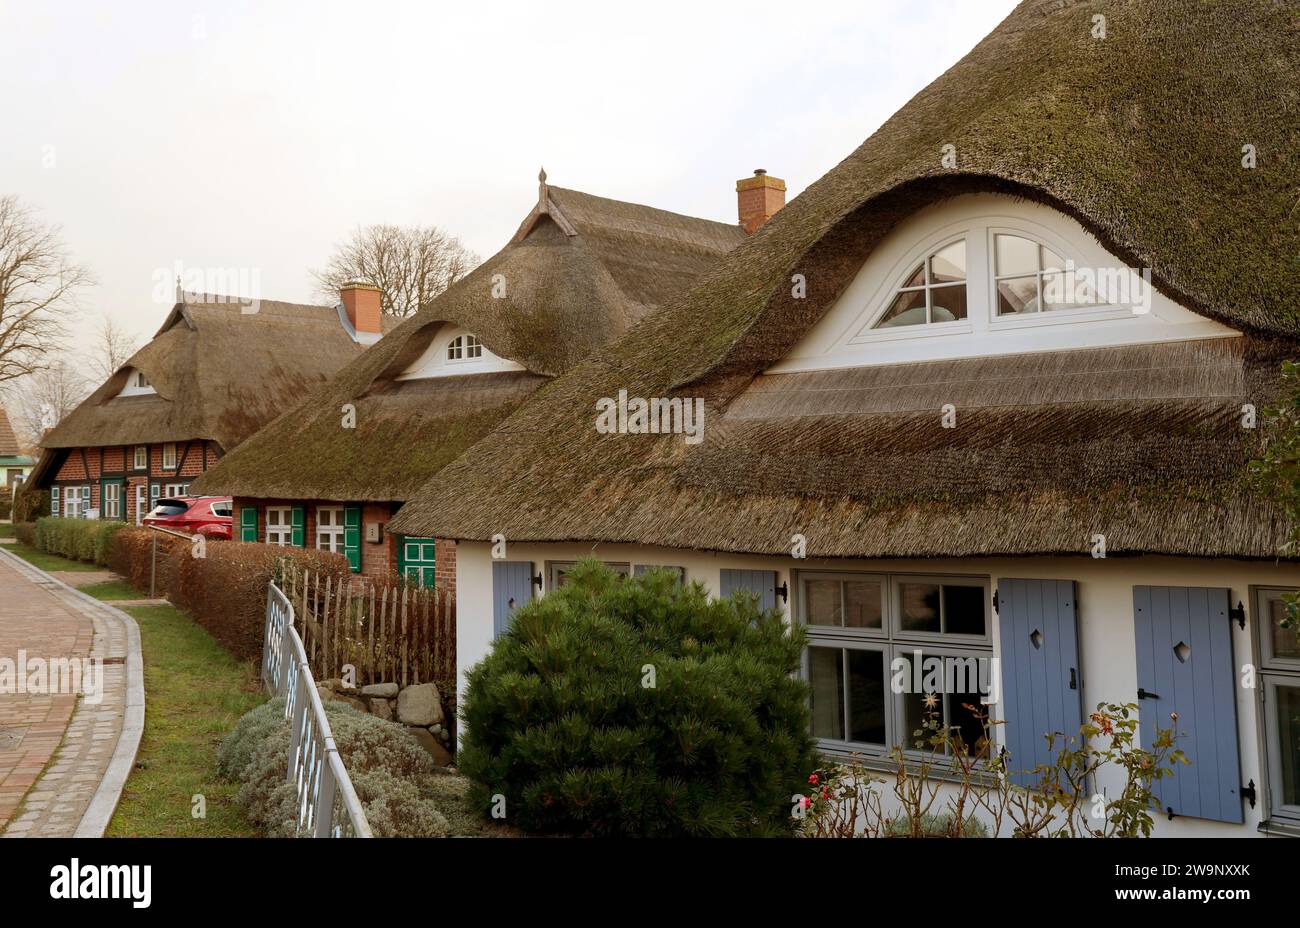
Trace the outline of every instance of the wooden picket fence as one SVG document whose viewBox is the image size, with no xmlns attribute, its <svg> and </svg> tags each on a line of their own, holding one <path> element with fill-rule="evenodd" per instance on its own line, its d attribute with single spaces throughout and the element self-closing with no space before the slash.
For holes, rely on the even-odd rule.
<svg viewBox="0 0 1300 928">
<path fill-rule="evenodd" d="M 444 590 L 426 588 L 401 580 L 384 583 L 364 578 L 339 576 L 326 572 L 303 570 L 286 562 L 280 579 L 286 596 L 294 606 L 295 622 L 314 676 L 322 680 L 341 678 L 345 665 L 353 665 L 357 687 L 387 681 L 403 686 L 429 682 L 437 683 L 441 692 L 453 692 L 456 675 L 455 630 L 455 599 Z"/>
</svg>

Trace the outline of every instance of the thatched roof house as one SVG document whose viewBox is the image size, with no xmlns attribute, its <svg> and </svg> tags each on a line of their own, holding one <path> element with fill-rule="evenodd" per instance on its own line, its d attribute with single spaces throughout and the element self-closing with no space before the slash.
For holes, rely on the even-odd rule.
<svg viewBox="0 0 1300 928">
<path fill-rule="evenodd" d="M 99 506 L 100 484 L 106 474 L 148 477 L 154 498 L 162 491 L 161 480 L 195 475 L 322 383 L 376 340 L 389 322 L 378 322 L 371 336 L 358 332 L 344 307 L 178 293 L 178 300 L 152 339 L 41 439 L 42 455 L 31 485 L 43 488 L 59 483 L 90 487 L 87 499 Z M 139 468 L 121 462 L 127 454 L 140 454 Z M 120 517 L 132 514 L 126 505 L 114 507 Z M 172 456 L 181 453 L 181 460 L 172 466 Z"/>
<path fill-rule="evenodd" d="M 1297 156 L 1285 114 L 1296 109 L 1297 25 L 1286 5 L 1262 2 L 1088 4 L 1030 0 L 832 170 L 653 320 L 528 403 L 411 500 L 394 529 L 469 539 L 622 541 L 750 553 L 789 552 L 791 532 L 807 526 L 810 555 L 879 557 L 1087 552 L 1091 534 L 1105 532 L 1111 551 L 1273 558 L 1284 535 L 1278 516 L 1249 486 L 1246 470 L 1259 433 L 1239 426 L 1244 404 L 1266 405 L 1280 357 L 1293 351 L 1300 327 L 1295 287 Z M 1195 342 L 883 365 L 866 353 L 848 369 L 768 373 L 811 333 L 882 241 L 908 217 L 960 195 L 979 192 L 1044 205 L 1077 223 L 1124 264 L 1149 269 L 1158 294 L 1245 337 Z M 675 436 L 607 436 L 593 428 L 594 403 L 621 390 L 638 397 L 701 396 L 707 400 L 706 439 L 694 446 Z M 933 429 L 941 404 L 960 410 L 959 428 Z M 1105 38 L 1095 36 L 1097 11 L 1105 13 Z M 803 299 L 790 283 L 799 274 L 807 281 Z"/>
<path fill-rule="evenodd" d="M 269 425 L 194 484 L 194 491 L 230 494 L 249 501 L 376 503 L 372 521 L 386 523 L 389 512 L 553 377 L 594 356 L 671 296 L 685 288 L 747 236 L 740 227 L 551 186 L 541 174 L 538 201 L 505 248 L 393 330 L 379 343 Z M 364 569 L 377 573 L 394 567 L 382 556 Z M 443 362 L 467 338 L 457 365 Z M 312 507 L 305 507 L 306 537 L 312 536 Z M 257 529 L 247 537 L 265 537 L 264 513 Z M 384 554 L 384 549 L 365 549 L 367 557 Z M 361 551 L 353 558 L 360 570 Z"/>
</svg>

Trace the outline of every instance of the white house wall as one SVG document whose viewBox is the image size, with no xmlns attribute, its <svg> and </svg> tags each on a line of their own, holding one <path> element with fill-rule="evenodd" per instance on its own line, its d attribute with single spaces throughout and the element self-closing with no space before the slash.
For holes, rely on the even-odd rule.
<svg viewBox="0 0 1300 928">
<path fill-rule="evenodd" d="M 1136 703 L 1137 676 L 1133 608 L 1133 586 L 1229 587 L 1233 606 L 1240 600 L 1247 609 L 1247 629 L 1231 624 L 1236 669 L 1253 662 L 1254 606 L 1250 590 L 1260 586 L 1298 586 L 1300 571 L 1295 565 L 1215 559 L 1187 559 L 1170 557 L 969 559 L 874 561 L 846 561 L 745 556 L 618 544 L 521 544 L 508 545 L 506 561 L 530 561 L 548 583 L 547 561 L 573 561 L 590 554 L 609 562 L 685 567 L 687 581 L 699 580 L 716 595 L 722 568 L 774 570 L 794 590 L 792 571 L 823 570 L 988 576 L 994 590 L 1001 578 L 1076 580 L 1082 698 L 1085 714 L 1101 702 Z M 459 545 L 457 586 L 458 668 L 462 699 L 466 671 L 486 654 L 492 642 L 492 565 L 489 544 L 468 542 Z M 1238 825 L 1180 817 L 1171 822 L 1161 815 L 1157 822 L 1157 836 L 1255 836 L 1265 813 L 1259 723 L 1259 690 L 1238 686 L 1237 693 L 1242 785 L 1254 780 L 1261 793 L 1255 809 L 1244 803 L 1245 824 Z M 994 656 L 998 656 L 998 615 L 992 609 Z M 791 604 L 778 602 L 789 621 Z"/>
</svg>

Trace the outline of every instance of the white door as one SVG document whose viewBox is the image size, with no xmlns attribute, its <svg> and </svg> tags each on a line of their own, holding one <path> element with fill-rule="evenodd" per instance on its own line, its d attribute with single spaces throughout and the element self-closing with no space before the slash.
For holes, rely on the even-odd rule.
<svg viewBox="0 0 1300 928">
<path fill-rule="evenodd" d="M 147 501 L 146 494 L 146 485 L 142 483 L 135 486 L 135 508 L 136 510 L 135 521 L 137 525 L 141 524 L 143 518 L 147 511 L 146 506 Z"/>
</svg>

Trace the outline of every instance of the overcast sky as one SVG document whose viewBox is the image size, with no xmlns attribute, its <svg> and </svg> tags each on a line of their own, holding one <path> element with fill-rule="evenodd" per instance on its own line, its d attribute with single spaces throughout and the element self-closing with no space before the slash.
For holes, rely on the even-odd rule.
<svg viewBox="0 0 1300 928">
<path fill-rule="evenodd" d="M 456 234 L 484 258 L 499 250 L 534 204 L 539 165 L 553 184 L 727 222 L 736 222 L 734 181 L 760 167 L 786 180 L 792 197 L 838 162 L 918 90 L 953 64 L 1015 6 L 1014 0 L 882 0 L 617 3 L 367 2 L 19 2 L 0 0 L 0 194 L 15 193 L 61 227 L 69 245 L 100 281 L 83 301 L 93 324 L 108 314 L 139 336 L 151 335 L 171 306 L 153 293 L 174 267 L 236 269 L 260 286 L 260 298 L 311 301 L 310 274 L 359 223 L 437 224 Z"/>
</svg>

